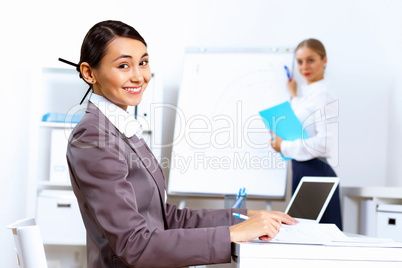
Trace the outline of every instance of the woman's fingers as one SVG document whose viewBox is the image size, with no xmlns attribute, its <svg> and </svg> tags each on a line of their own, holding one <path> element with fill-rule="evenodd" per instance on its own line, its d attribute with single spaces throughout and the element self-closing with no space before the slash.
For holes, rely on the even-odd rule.
<svg viewBox="0 0 402 268">
<path fill-rule="evenodd" d="M 251 217 L 247 220 L 239 224 L 231 226 L 230 229 L 231 241 L 234 242 L 245 241 L 249 241 L 258 237 L 259 238 L 265 241 L 269 241 L 277 235 L 283 223 L 288 224 L 293 224 L 296 222 L 293 218 L 286 214 L 281 212 L 275 211 L 263 211 L 250 211 Z"/>
</svg>

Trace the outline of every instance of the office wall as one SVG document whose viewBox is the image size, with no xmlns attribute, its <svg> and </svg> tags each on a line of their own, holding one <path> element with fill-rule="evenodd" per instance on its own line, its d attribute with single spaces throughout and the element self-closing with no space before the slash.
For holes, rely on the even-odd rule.
<svg viewBox="0 0 402 268">
<path fill-rule="evenodd" d="M 402 133 L 402 107 L 398 104 L 402 98 L 402 79 L 399 74 L 402 70 L 402 38 L 398 31 L 402 25 L 402 2 L 394 0 L 359 1 L 355 0 L 325 1 L 315 0 L 259 1 L 253 0 L 197 1 L 173 0 L 127 1 L 112 5 L 109 1 L 70 1 L 63 3 L 52 1 L 8 1 L 0 6 L 1 49 L 0 80 L 2 127 L 1 137 L 2 145 L 0 161 L 0 249 L 3 257 L 0 266 L 13 267 L 12 235 L 3 227 L 15 220 L 25 216 L 28 163 L 30 99 L 35 95 L 31 84 L 38 78 L 33 75 L 36 66 L 51 65 L 61 56 L 72 61 L 78 61 L 80 44 L 87 30 L 96 22 L 109 18 L 122 20 L 136 27 L 148 42 L 153 71 L 163 78 L 165 103 L 176 104 L 181 72 L 184 46 L 252 46 L 295 45 L 304 38 L 314 37 L 322 40 L 327 47 L 329 60 L 326 75 L 332 91 L 339 97 L 340 113 L 339 134 L 339 164 L 336 168 L 344 186 L 402 186 L 402 167 L 397 160 L 402 158 L 402 142 L 399 138 Z M 169 141 L 173 135 L 173 113 L 166 113 L 164 117 L 165 141 Z M 193 198 L 188 203 L 195 207 L 220 206 L 219 200 L 209 200 Z M 258 208 L 262 204 L 249 202 Z M 164 154 L 169 155 L 170 151 L 166 150 Z M 178 198 L 171 198 L 174 203 Z"/>
<path fill-rule="evenodd" d="M 219 2 L 210 1 L 211 8 L 201 4 L 194 7 L 197 15 L 193 20 L 195 31 L 189 33 L 191 43 L 208 46 L 266 46 L 279 44 L 294 45 L 308 37 L 318 38 L 326 45 L 328 56 L 328 66 L 326 74 L 331 91 L 339 97 L 340 113 L 339 134 L 340 132 L 339 147 L 340 160 L 336 170 L 341 178 L 343 185 L 364 185 L 368 186 L 385 185 L 393 179 L 388 176 L 391 167 L 389 165 L 389 150 L 396 150 L 394 146 L 388 148 L 390 125 L 391 94 L 397 91 L 395 81 L 394 57 L 400 54 L 392 29 L 401 22 L 395 11 L 402 9 L 398 1 L 372 1 L 368 2 L 358 1 L 323 2 L 315 1 L 259 1 L 259 9 L 251 5 L 238 10 L 234 5 L 228 5 L 224 12 L 231 15 L 221 20 L 223 5 Z M 392 183 L 399 183 L 396 179 Z M 221 21 L 217 26 L 216 21 Z M 206 16 L 209 20 L 203 20 Z"/>
</svg>

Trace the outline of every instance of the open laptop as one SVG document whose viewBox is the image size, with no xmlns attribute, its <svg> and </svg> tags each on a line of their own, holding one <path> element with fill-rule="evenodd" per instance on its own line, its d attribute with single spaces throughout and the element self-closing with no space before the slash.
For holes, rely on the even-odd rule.
<svg viewBox="0 0 402 268">
<path fill-rule="evenodd" d="M 318 223 L 321 219 L 339 183 L 339 178 L 335 177 L 303 177 L 299 183 L 285 211 L 288 214 L 299 221 L 315 222 Z"/>
</svg>

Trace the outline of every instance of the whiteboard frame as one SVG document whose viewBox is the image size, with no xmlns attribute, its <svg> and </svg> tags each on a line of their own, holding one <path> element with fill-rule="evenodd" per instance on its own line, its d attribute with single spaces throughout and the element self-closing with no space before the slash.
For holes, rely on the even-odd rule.
<svg viewBox="0 0 402 268">
<path fill-rule="evenodd" d="M 265 54 L 274 53 L 272 54 L 281 53 L 292 53 L 293 57 L 291 70 L 292 76 L 294 69 L 294 47 L 292 48 L 288 46 L 269 46 L 264 47 L 185 47 L 185 56 L 188 54 L 211 54 L 215 53 L 220 54 L 247 53 L 251 54 L 256 53 L 267 53 Z M 191 196 L 196 197 L 220 197 L 224 196 L 229 193 L 223 193 L 218 194 L 214 193 L 197 192 L 191 191 L 186 192 L 184 191 L 174 191 L 170 190 L 170 185 L 172 180 L 171 176 L 171 170 L 169 167 L 169 177 L 168 194 L 174 196 L 187 197 Z M 285 187 L 284 188 L 283 195 L 264 195 L 248 194 L 247 197 L 254 199 L 285 200 L 286 196 L 286 186 L 288 182 L 288 175 L 289 165 L 286 163 Z M 182 85 L 180 85 L 178 96 L 178 101 L 177 103 L 179 106 L 180 102 L 181 91 Z M 172 145 L 172 153 L 173 155 L 174 149 Z M 176 123 L 174 131 L 176 133 Z"/>
<path fill-rule="evenodd" d="M 186 47 L 185 50 L 185 54 L 190 53 L 217 53 L 221 54 L 228 53 L 292 53 L 294 52 L 294 48 L 287 47 L 283 46 L 275 46 L 271 47 L 230 47 L 226 48 L 222 47 Z"/>
</svg>

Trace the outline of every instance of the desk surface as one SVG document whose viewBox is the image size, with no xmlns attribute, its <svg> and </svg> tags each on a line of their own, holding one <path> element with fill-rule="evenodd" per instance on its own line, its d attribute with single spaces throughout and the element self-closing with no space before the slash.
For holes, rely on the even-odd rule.
<svg viewBox="0 0 402 268">
<path fill-rule="evenodd" d="M 351 196 L 368 197 L 391 198 L 402 199 L 402 187 L 341 187 L 342 196 L 343 195 Z"/>
<path fill-rule="evenodd" d="M 365 268 L 370 267 L 402 267 L 402 248 L 384 247 L 340 246 L 316 245 L 290 244 L 252 242 L 246 243 L 232 243 L 232 255 L 235 262 L 237 262 L 237 267 L 251 267 L 255 268 L 262 267 L 267 267 L 273 265 L 276 267 L 291 267 L 288 265 L 309 265 L 312 267 L 323 267 L 325 264 L 325 268 L 332 267 L 343 267 L 341 268 L 351 267 L 356 268 L 356 265 L 365 265 Z"/>
</svg>

